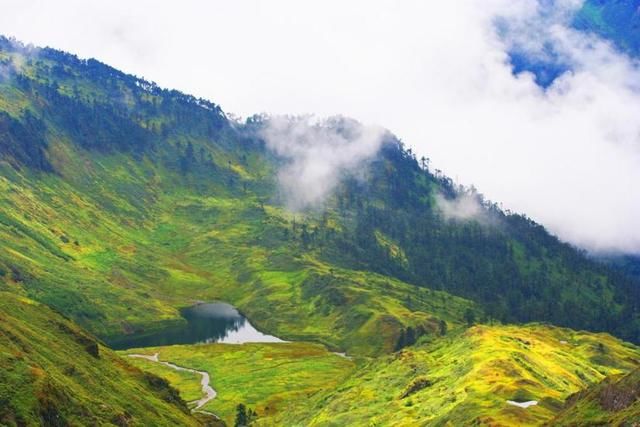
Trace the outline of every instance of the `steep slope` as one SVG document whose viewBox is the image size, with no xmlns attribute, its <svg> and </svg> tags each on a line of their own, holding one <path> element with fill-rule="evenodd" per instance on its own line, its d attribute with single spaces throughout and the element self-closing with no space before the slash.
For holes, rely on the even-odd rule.
<svg viewBox="0 0 640 427">
<path fill-rule="evenodd" d="M 262 328 L 275 329 L 288 338 L 311 336 L 334 347 L 356 348 L 365 353 L 393 350 L 404 327 L 436 332 L 441 319 L 460 323 L 464 311 L 473 307 L 470 302 L 428 290 L 417 292 L 413 302 L 406 299 L 415 289 L 406 283 L 365 272 L 334 268 L 320 261 L 296 239 L 285 237 L 295 219 L 281 207 L 263 205 L 273 190 L 274 165 L 265 152 L 241 137 L 213 106 L 188 97 L 144 86 L 141 82 L 100 65 L 80 63 L 56 52 L 47 53 L 65 65 L 55 72 L 57 62 L 41 58 L 0 88 L 11 107 L 20 104 L 42 111 L 39 123 L 48 129 L 46 139 L 37 143 L 47 146 L 45 166 L 25 162 L 11 150 L 22 134 L 1 140 L 6 144 L 1 176 L 0 231 L 4 243 L 0 249 L 0 274 L 33 297 L 61 310 L 96 333 L 105 336 L 163 327 L 173 321 L 182 321 L 177 310 L 197 300 L 222 299 L 235 303 Z M 136 132 L 114 133 L 109 129 L 131 126 L 132 117 L 124 116 L 113 105 L 122 101 L 121 97 L 143 104 L 131 106 L 131 115 L 141 121 Z M 58 88 L 26 75 L 39 73 L 62 75 Z M 106 106 L 95 107 L 108 89 L 122 91 Z M 98 144 L 85 121 L 90 121 L 104 137 Z M 21 52 L 11 63 L 29 63 L 32 54 Z M 71 84 L 78 97 L 68 98 L 60 94 Z M 90 90 L 95 90 L 88 105 L 79 100 Z M 10 130 L 23 122 L 10 116 Z M 153 108 L 152 118 L 138 117 Z M 102 87 L 103 78 L 117 88 Z M 145 141 L 155 146 L 145 152 Z M 163 122 L 174 121 L 170 131 Z M 281 316 L 272 316 L 274 305 Z M 145 125 L 159 131 L 151 134 Z"/>
<path fill-rule="evenodd" d="M 504 213 L 476 193 L 456 188 L 449 179 L 429 170 L 427 159 L 421 162 L 391 134 L 385 134 L 382 149 L 365 165 L 360 178 L 346 174 L 333 194 L 317 209 L 293 213 L 286 208 L 276 177 L 285 160 L 266 147 L 262 131 L 270 125 L 270 119 L 253 118 L 245 123 L 229 122 L 218 106 L 122 73 L 94 60 L 85 61 L 55 50 L 29 48 L 6 39 L 0 39 L 0 241 L 0 272 L 11 289 L 50 305 L 102 337 L 158 328 L 182 321 L 178 309 L 198 300 L 222 299 L 237 305 L 260 328 L 286 338 L 311 339 L 357 354 L 376 355 L 410 344 L 421 335 L 437 335 L 445 323 L 454 328 L 474 319 L 496 318 L 511 322 L 544 320 L 577 328 L 609 331 L 627 339 L 639 341 L 638 286 L 549 235 L 544 228 L 521 216 Z M 446 218 L 441 205 L 456 206 L 462 199 L 477 204 L 478 216 Z M 341 118 L 321 124 L 333 132 L 350 136 L 345 130 L 360 126 Z"/>
<path fill-rule="evenodd" d="M 31 300 L 4 292 L 0 292 L 0 404 L 0 424 L 9 426 L 16 425 L 39 425 L 56 426 L 101 424 L 106 425 L 201 425 L 192 417 L 177 391 L 169 386 L 167 382 L 153 375 L 145 373 L 132 366 L 71 322 L 48 308 Z"/>
<path fill-rule="evenodd" d="M 640 370 L 637 369 L 626 375 L 620 375 L 609 377 L 600 383 L 573 395 L 568 399 L 566 408 L 549 425 L 566 426 L 602 425 L 613 426 L 632 426 L 640 423 Z"/>
<path fill-rule="evenodd" d="M 608 256 L 601 257 L 601 261 L 607 264 L 611 267 L 630 277 L 640 280 L 640 256 L 636 255 L 610 255 Z"/>
<path fill-rule="evenodd" d="M 351 376 L 340 386 L 309 402 L 305 412 L 286 413 L 281 420 L 282 425 L 308 425 L 329 426 L 352 425 L 386 425 L 403 426 L 426 425 L 484 425 L 499 426 L 522 425 L 540 425 L 551 420 L 562 409 L 564 399 L 583 388 L 598 382 L 609 374 L 626 373 L 638 366 L 639 349 L 604 334 L 593 334 L 540 325 L 519 326 L 477 326 L 432 343 L 405 349 L 395 354 L 374 360 Z M 536 401 L 537 405 L 521 408 L 507 401 L 522 403 Z"/>
</svg>

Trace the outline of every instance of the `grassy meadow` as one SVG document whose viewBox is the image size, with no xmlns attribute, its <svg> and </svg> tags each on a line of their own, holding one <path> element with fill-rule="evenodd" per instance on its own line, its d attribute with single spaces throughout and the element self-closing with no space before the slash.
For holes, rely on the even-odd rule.
<svg viewBox="0 0 640 427">
<path fill-rule="evenodd" d="M 234 345 L 230 344 L 182 345 L 128 350 L 120 354 L 159 354 L 159 359 L 210 373 L 211 385 L 217 392 L 217 397 L 205 405 L 202 409 L 216 414 L 229 425 L 233 425 L 237 405 L 242 403 L 258 413 L 257 425 L 275 425 L 287 414 L 300 413 L 318 396 L 333 390 L 355 370 L 355 363 L 347 358 L 331 353 L 323 345 L 298 342 L 269 344 L 263 343 Z M 187 402 L 201 397 L 200 376 L 187 373 L 181 373 L 166 366 L 145 359 L 130 358 L 131 363 L 143 369 L 163 377 L 179 390 Z"/>
</svg>

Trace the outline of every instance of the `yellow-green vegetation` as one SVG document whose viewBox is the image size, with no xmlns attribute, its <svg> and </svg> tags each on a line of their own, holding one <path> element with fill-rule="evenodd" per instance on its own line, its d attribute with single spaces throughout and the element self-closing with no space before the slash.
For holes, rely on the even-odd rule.
<svg viewBox="0 0 640 427">
<path fill-rule="evenodd" d="M 96 162 L 80 157 L 66 159 L 65 180 L 58 176 L 38 177 L 0 165 L 0 275 L 6 276 L 11 289 L 52 305 L 95 333 L 106 336 L 164 327 L 169 323 L 182 321 L 178 309 L 192 304 L 196 300 L 223 300 L 235 304 L 260 328 L 290 339 L 312 339 L 352 353 L 373 355 L 394 350 L 402 330 L 409 327 L 428 333 L 438 332 L 438 320 L 445 320 L 453 327 L 461 324 L 465 309 L 477 310 L 471 302 L 440 292 L 413 286 L 396 279 L 369 272 L 337 267 L 319 259 L 316 253 L 304 250 L 297 245 L 279 247 L 281 237 L 291 225 L 284 210 L 274 207 L 263 210 L 255 197 L 235 195 L 211 189 L 217 196 L 199 195 L 187 186 L 174 188 L 181 179 L 168 170 L 138 163 L 123 156 L 98 156 Z M 90 167 L 91 181 L 81 177 L 83 167 Z M 112 179 L 122 175 L 121 183 Z M 273 316 L 274 306 L 280 315 Z"/>
<path fill-rule="evenodd" d="M 404 251 L 398 244 L 394 242 L 378 230 L 375 230 L 374 234 L 377 242 L 385 251 L 387 251 L 391 259 L 403 266 L 407 266 L 409 264 L 408 260 Z"/>
<path fill-rule="evenodd" d="M 347 358 L 331 353 L 322 345 L 298 342 L 297 343 L 251 344 L 234 345 L 222 344 L 175 346 L 127 350 L 122 354 L 141 353 L 150 355 L 158 353 L 161 361 L 169 361 L 177 365 L 208 372 L 211 377 L 211 384 L 217 393 L 217 397 L 202 408 L 218 415 L 232 426 L 237 405 L 243 403 L 258 413 L 257 425 L 283 425 L 282 417 L 303 413 L 309 403 L 321 395 L 334 390 L 355 369 L 355 364 Z M 161 364 L 143 359 L 131 358 L 131 362 L 142 368 L 165 378 L 185 395 L 195 399 L 201 396 L 200 378 L 176 377 L 174 370 Z"/>
<path fill-rule="evenodd" d="M 480 424 L 497 426 L 526 425 L 539 425 L 550 420 L 562 409 L 564 401 L 569 395 L 603 379 L 607 375 L 629 371 L 638 365 L 639 349 L 605 334 L 594 334 L 541 325 L 509 326 L 482 326 L 473 327 L 463 333 L 454 334 L 430 344 L 405 349 L 393 355 L 379 358 L 370 362 L 325 396 L 314 401 L 306 409 L 306 413 L 291 413 L 283 421 L 283 425 L 312 425 L 331 426 L 354 425 L 392 425 L 396 426 L 439 425 L 455 426 Z M 538 400 L 538 405 L 525 409 L 507 404 L 508 400 L 519 402 Z"/>
<path fill-rule="evenodd" d="M 278 170 L 285 161 L 268 149 L 262 135 L 269 122 L 255 117 L 242 124 L 228 120 L 217 105 L 124 74 L 105 65 L 49 49 L 35 51 L 0 37 L 0 61 L 5 70 L 0 80 L 0 290 L 15 296 L 5 299 L 3 365 L 15 367 L 1 373 L 0 404 L 7 423 L 35 423 L 43 417 L 62 416 L 71 422 L 119 423 L 188 424 L 193 422 L 177 395 L 164 383 L 131 367 L 69 321 L 59 319 L 45 304 L 106 341 L 130 333 L 150 333 L 185 321 L 178 311 L 199 301 L 223 300 L 236 306 L 258 329 L 285 339 L 320 343 L 182 346 L 137 351 L 210 373 L 220 396 L 205 407 L 229 421 L 238 402 L 257 410 L 263 423 L 294 425 L 539 424 L 553 419 L 567 396 L 608 376 L 626 372 L 636 366 L 637 349 L 611 337 L 544 326 L 464 326 L 480 321 L 527 322 L 539 320 L 597 331 L 606 330 L 640 343 L 637 284 L 558 240 L 528 218 L 503 212 L 477 194 L 462 193 L 450 180 L 419 164 L 411 150 L 389 133 L 361 179 L 347 173 L 322 206 L 300 212 L 287 211 L 286 195 L 278 185 Z M 476 197 L 486 221 L 447 221 L 435 205 L 438 196 L 454 199 L 462 195 Z M 190 400 L 199 396 L 199 377 L 138 359 L 129 361 L 163 375 Z M 347 134 L 360 129 L 345 118 L 326 122 L 332 133 Z M 540 404 L 525 409 L 506 404 L 510 401 L 536 400 Z M 348 352 L 360 365 L 330 353 L 327 349 Z M 78 367 L 68 368 L 68 358 L 79 356 Z M 161 401 L 168 397 L 178 408 Z M 15 305 L 19 317 L 10 316 Z"/>
<path fill-rule="evenodd" d="M 227 422 L 232 422 L 236 405 L 243 403 L 258 413 L 257 425 L 320 426 L 365 425 L 443 425 L 452 426 L 477 424 L 497 426 L 528 425 L 562 422 L 568 425 L 585 425 L 572 420 L 620 422 L 637 415 L 637 371 L 616 383 L 615 396 L 608 381 L 573 397 L 569 409 L 565 409 L 565 400 L 575 393 L 601 382 L 605 377 L 622 375 L 638 368 L 640 353 L 638 348 L 605 334 L 596 334 L 545 325 L 532 324 L 521 326 L 482 325 L 451 333 L 432 342 L 406 348 L 392 355 L 355 362 L 327 352 L 321 345 L 303 343 L 226 345 L 222 344 L 162 347 L 131 350 L 122 353 L 160 354 L 160 359 L 182 366 L 209 372 L 218 396 L 203 408 L 218 414 Z M 199 377 L 184 375 L 176 376 L 175 371 L 160 364 L 136 358 L 132 363 L 167 379 L 185 395 L 195 399 L 201 396 Z M 626 402 L 625 407 L 614 413 L 602 408 L 602 396 L 608 396 L 618 404 Z M 507 402 L 537 401 L 536 405 L 523 409 Z"/>
<path fill-rule="evenodd" d="M 229 120 L 217 105 L 125 74 L 103 64 L 50 49 L 32 49 L 0 37 L 1 60 L 7 71 L 0 82 L 0 241 L 0 274 L 8 284 L 3 287 L 54 307 L 106 341 L 115 335 L 154 330 L 181 321 L 178 310 L 198 300 L 222 300 L 234 304 L 262 330 L 290 339 L 313 340 L 353 354 L 375 356 L 456 327 L 471 319 L 495 318 L 507 322 L 542 320 L 595 330 L 610 330 L 630 340 L 640 340 L 640 318 L 628 301 L 637 287 L 547 234 L 544 228 L 519 215 L 508 215 L 489 203 L 483 213 L 489 221 L 447 222 L 433 203 L 437 195 L 460 196 L 450 180 L 431 173 L 395 136 L 386 133 L 379 153 L 368 163 L 364 181 L 347 173 L 323 205 L 297 213 L 288 211 L 286 196 L 278 184 L 278 171 L 288 161 L 267 148 L 263 134 L 270 122 L 256 117 L 241 123 Z M 357 133 L 363 129 L 347 119 L 332 119 L 323 124 L 329 133 Z M 454 297 L 435 289 L 466 297 Z"/>
<path fill-rule="evenodd" d="M 438 333 L 442 320 L 454 328 L 461 324 L 466 310 L 481 311 L 470 301 L 348 265 L 337 265 L 323 256 L 324 248 L 317 244 L 312 248 L 301 242 L 302 230 L 322 229 L 327 235 L 341 228 L 338 212 L 291 214 L 274 198 L 277 166 L 269 155 L 234 134 L 219 115 L 193 105 L 195 101 L 185 96 L 139 89 L 139 83 L 120 73 L 110 86 L 73 61 L 62 66 L 52 56 L 42 55 L 35 61 L 26 53 L 7 51 L 21 79 L 0 81 L 0 100 L 9 100 L 4 121 L 11 131 L 0 149 L 0 278 L 4 276 L 3 288 L 42 302 L 66 314 L 83 327 L 108 341 L 111 336 L 160 329 L 182 321 L 178 310 L 197 301 L 222 300 L 234 304 L 260 328 L 288 339 L 311 339 L 350 353 L 372 355 L 395 350 L 404 331 L 410 327 L 416 336 Z M 19 117 L 40 112 L 42 124 L 21 124 Z M 112 105 L 114 90 L 130 110 L 126 115 Z M 142 120 L 135 108 L 155 110 Z M 87 97 L 102 107 L 77 102 Z M 49 79 L 53 68 L 57 74 L 55 86 Z M 45 143 L 46 152 L 33 147 Z M 166 104 L 172 107 L 166 111 L 157 106 Z M 396 244 L 394 250 L 400 257 L 402 250 Z M 383 245 L 395 245 L 386 237 Z M 185 114 L 194 122 L 185 123 Z"/>
<path fill-rule="evenodd" d="M 192 417 L 177 391 L 161 378 L 144 372 L 134 367 L 68 320 L 39 303 L 4 292 L 0 293 L 0 425 L 7 426 L 120 425 L 155 426 L 197 425 L 201 424 Z"/>
<path fill-rule="evenodd" d="M 609 377 L 602 382 L 588 389 L 571 396 L 568 400 L 565 409 L 548 424 L 556 426 L 584 426 L 588 425 L 609 426 L 632 426 L 640 424 L 640 370 L 637 369 L 626 375 L 616 375 Z"/>
</svg>

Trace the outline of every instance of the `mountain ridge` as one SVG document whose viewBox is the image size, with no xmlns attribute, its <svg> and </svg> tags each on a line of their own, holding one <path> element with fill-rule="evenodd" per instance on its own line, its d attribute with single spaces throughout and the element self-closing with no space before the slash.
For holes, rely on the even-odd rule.
<svg viewBox="0 0 640 427">
<path fill-rule="evenodd" d="M 293 160 L 273 150 L 265 134 L 275 118 L 255 115 L 243 123 L 230 120 L 216 104 L 158 86 L 100 63 L 51 49 L 29 48 L 0 37 L 0 289 L 9 299 L 36 300 L 46 314 L 49 307 L 70 319 L 63 322 L 91 349 L 111 355 L 105 369 L 128 365 L 90 336 L 109 337 L 149 333 L 185 323 L 179 311 L 200 301 L 226 301 L 235 306 L 261 330 L 290 341 L 314 341 L 291 345 L 295 353 L 286 357 L 300 362 L 301 388 L 320 379 L 305 371 L 308 351 L 325 355 L 331 369 L 348 364 L 350 374 L 327 392 L 315 384 L 306 399 L 282 392 L 282 384 L 275 377 L 267 388 L 283 399 L 278 423 L 328 425 L 374 419 L 411 425 L 428 418 L 423 409 L 439 407 L 435 423 L 456 422 L 537 425 L 560 413 L 564 397 L 610 374 L 624 374 L 637 367 L 637 347 L 596 331 L 607 331 L 629 341 L 640 342 L 639 291 L 637 283 L 558 239 L 526 216 L 504 212 L 472 188 L 457 187 L 388 131 L 381 132 L 380 148 L 374 155 L 337 171 L 335 183 L 319 206 L 290 210 L 280 174 Z M 362 125 L 347 118 L 334 118 L 311 125 L 347 145 L 364 132 Z M 186 346 L 160 350 L 188 363 L 207 364 L 198 358 L 209 350 L 224 358 L 230 355 L 214 345 L 210 347 Z M 287 374 L 267 345 L 255 345 L 266 369 Z M 539 407 L 526 409 L 509 406 L 505 400 L 541 398 Z M 76 407 L 93 407 L 91 399 L 83 394 L 79 405 L 58 404 L 71 421 Z M 27 315 L 0 332 L 10 340 L 14 330 L 32 327 Z M 167 375 L 186 396 L 199 386 Z M 149 414 L 170 408 L 151 396 Z M 236 402 L 225 396 L 222 400 L 228 422 Z M 304 135 L 310 130 L 301 118 L 287 118 Z M 593 332 L 580 332 L 529 322 L 546 322 Z M 354 361 L 348 363 L 324 349 L 347 353 Z M 256 354 L 236 351 L 248 367 Z M 182 412 L 177 424 L 201 423 Z M 243 382 L 252 380 L 244 370 L 229 376 Z M 46 345 L 39 342 L 30 352 L 48 355 Z M 268 413 L 265 395 L 257 398 L 246 392 Z M 361 406 L 351 409 L 352 395 L 363 396 Z M 0 317 L 11 311 L 9 302 L 0 305 Z M 180 404 L 180 398 L 163 384 L 161 388 Z M 478 368 L 501 378 L 478 377 Z M 17 398 L 32 399 L 35 392 L 23 391 Z M 19 424 L 14 414 L 4 415 L 10 424 Z M 21 370 L 15 377 L 22 382 L 30 373 Z M 29 408 L 34 425 L 42 418 Z M 436 378 L 439 395 L 429 392 Z M 95 419 L 113 423 L 111 414 Z M 381 389 L 393 391 L 388 396 L 374 392 Z M 453 392 L 456 400 L 439 401 Z M 52 326 L 42 325 L 43 337 Z M 489 418 L 478 408 L 488 408 Z"/>
<path fill-rule="evenodd" d="M 295 220 L 278 201 L 276 174 L 281 162 L 267 147 L 256 130 L 269 124 L 252 118 L 245 126 L 227 121 L 218 106 L 120 73 L 93 60 L 81 61 L 71 55 L 46 48 L 34 58 L 26 58 L 5 39 L 3 56 L 25 68 L 4 84 L 3 97 L 27 108 L 21 113 L 14 108 L 4 112 L 28 129 L 39 129 L 28 122 L 40 120 L 50 166 L 43 169 L 29 164 L 19 167 L 11 141 L 25 141 L 20 132 L 10 131 L 14 139 L 3 138 L 2 155 L 10 169 L 4 168 L 5 188 L 31 196 L 10 198 L 3 211 L 3 226 L 36 241 L 38 246 L 59 259 L 71 258 L 61 264 L 71 273 L 82 263 L 100 276 L 100 269 L 120 263 L 125 277 L 139 270 L 132 255 L 99 242 L 115 231 L 123 247 L 147 247 L 149 260 L 160 252 L 149 236 L 165 239 L 157 225 L 168 219 L 167 226 L 176 228 L 165 203 L 191 203 L 202 215 L 181 214 L 182 230 L 209 232 L 201 220 L 227 217 L 225 205 L 252 225 L 244 237 L 259 244 L 248 252 L 279 251 L 286 268 L 319 265 L 329 293 L 339 293 L 341 279 L 331 279 L 330 264 L 352 271 L 371 271 L 417 285 L 450 292 L 476 301 L 487 317 L 508 321 L 547 320 L 562 325 L 599 330 L 615 330 L 624 338 L 638 341 L 637 290 L 633 283 L 557 240 L 537 224 L 523 216 L 505 214 L 476 193 L 464 194 L 446 177 L 434 175 L 394 136 L 388 133 L 380 151 L 370 164 L 367 182 L 345 176 L 322 211 L 308 211 Z M 53 216 L 65 213 L 65 221 L 80 234 L 73 211 L 66 211 L 42 191 L 41 183 L 49 185 L 87 209 L 93 205 L 94 220 L 83 218 L 83 228 L 100 230 L 100 236 L 87 236 L 95 248 L 85 248 L 80 238 L 65 235 L 63 230 L 48 230 L 42 221 L 35 228 L 14 209 L 24 202 L 34 208 L 32 221 L 45 206 Z M 473 220 L 451 221 L 443 217 L 434 197 L 439 194 L 454 203 L 459 197 L 470 197 L 497 226 Z M 197 249 L 193 259 L 185 259 L 180 268 L 199 270 L 199 282 L 212 273 L 197 251 L 211 251 L 214 246 Z M 227 247 L 235 225 L 228 222 L 229 235 L 217 238 L 219 249 L 236 255 L 243 244 L 237 239 L 238 247 Z M 256 281 L 261 274 L 250 267 L 247 275 L 238 279 Z M 204 243 L 180 241 L 183 249 Z M 211 199 L 203 205 L 197 198 L 205 196 Z M 107 259 L 95 258 L 102 250 Z M 291 287 L 305 282 L 296 278 Z M 75 318 L 87 326 L 92 321 Z M 162 245 L 170 248 L 173 242 L 163 241 Z M 323 297 L 315 291 L 308 298 Z M 396 259 L 393 251 L 406 259 Z"/>
</svg>

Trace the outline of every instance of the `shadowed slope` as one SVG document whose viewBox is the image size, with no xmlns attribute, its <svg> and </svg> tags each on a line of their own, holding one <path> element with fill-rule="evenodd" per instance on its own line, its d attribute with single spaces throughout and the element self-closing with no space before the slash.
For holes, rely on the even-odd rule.
<svg viewBox="0 0 640 427">
<path fill-rule="evenodd" d="M 111 423 L 117 425 L 200 425 L 191 415 L 176 390 L 169 386 L 167 382 L 153 375 L 145 373 L 132 366 L 68 320 L 40 304 L 2 291 L 0 295 L 0 419 L 1 425 L 49 425 L 53 426 L 84 425 L 95 423 Z"/>
</svg>

